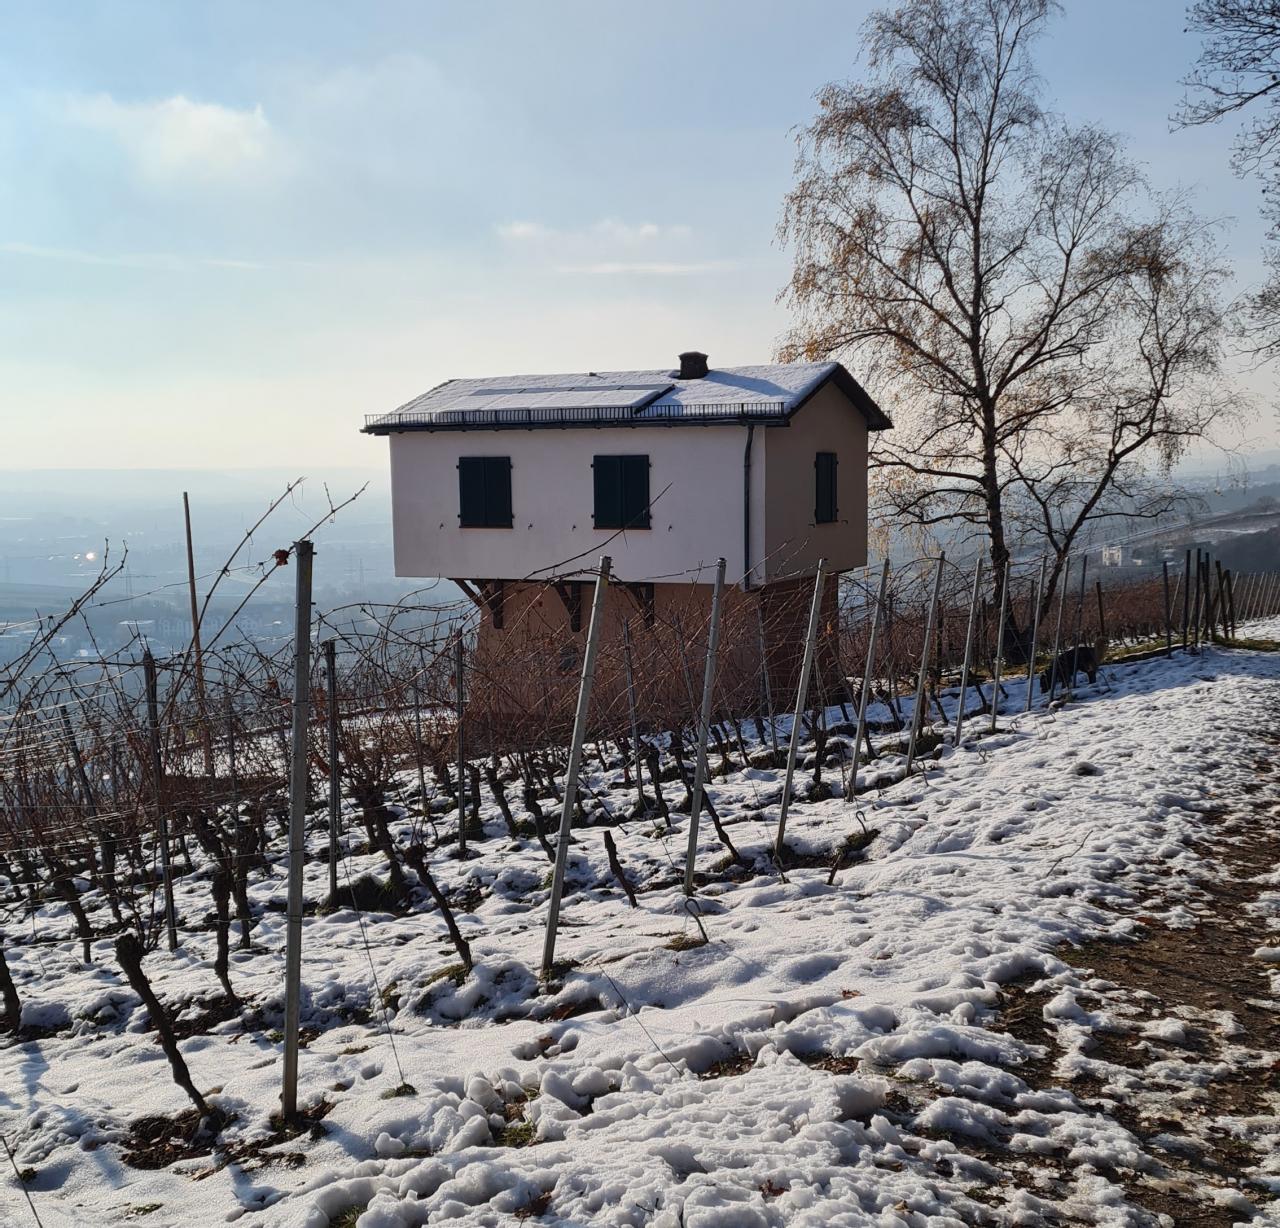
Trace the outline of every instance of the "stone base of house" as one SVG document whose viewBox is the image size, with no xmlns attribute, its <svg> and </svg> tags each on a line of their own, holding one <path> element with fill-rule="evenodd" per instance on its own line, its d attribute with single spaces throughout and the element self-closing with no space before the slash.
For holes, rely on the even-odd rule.
<svg viewBox="0 0 1280 1228">
<path fill-rule="evenodd" d="M 595 588 L 591 581 L 550 584 L 469 581 L 481 611 L 468 703 L 468 723 L 483 740 L 497 743 L 556 744 L 569 740 Z M 711 584 L 667 583 L 631 585 L 614 582 L 607 589 L 592 700 L 591 728 L 614 737 L 629 734 L 632 696 L 641 732 L 655 732 L 692 723 L 701 698 L 712 595 Z M 716 717 L 747 717 L 793 710 L 813 587 L 812 577 L 746 590 L 726 588 L 723 601 L 715 703 Z M 832 575 L 824 587 L 817 659 L 809 702 L 840 700 L 845 688 L 835 657 L 838 579 Z"/>
</svg>

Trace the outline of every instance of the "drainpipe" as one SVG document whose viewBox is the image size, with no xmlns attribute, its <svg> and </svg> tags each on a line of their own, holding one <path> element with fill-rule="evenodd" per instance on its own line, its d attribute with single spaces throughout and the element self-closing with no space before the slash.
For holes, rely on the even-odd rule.
<svg viewBox="0 0 1280 1228">
<path fill-rule="evenodd" d="M 744 573 L 743 586 L 744 590 L 750 590 L 752 586 L 751 537 L 751 465 L 754 423 L 748 423 L 743 465 L 743 549 Z"/>
</svg>

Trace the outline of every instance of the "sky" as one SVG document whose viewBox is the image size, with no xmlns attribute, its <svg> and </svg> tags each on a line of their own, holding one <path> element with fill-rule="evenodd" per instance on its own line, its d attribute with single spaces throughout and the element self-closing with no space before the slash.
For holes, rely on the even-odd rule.
<svg viewBox="0 0 1280 1228">
<path fill-rule="evenodd" d="M 818 87 L 859 73 L 859 28 L 871 0 L 646 0 L 338 2 L 0 3 L 0 468 L 324 466 L 385 464 L 386 442 L 358 434 L 363 415 L 384 412 L 448 377 L 659 366 L 696 347 L 724 366 L 769 360 L 789 320 L 777 298 L 790 264 L 774 233 L 792 175 L 796 128 L 811 117 Z M 1227 244 L 1243 286 L 1260 276 L 1257 186 L 1233 179 L 1228 162 L 1229 128 L 1171 131 L 1168 119 L 1197 48 L 1175 0 L 1069 0 L 1038 54 L 1050 106 L 1123 132 L 1156 186 L 1194 189 L 1200 210 L 1228 221 Z M 1280 445 L 1270 410 L 1251 428 L 1248 445 Z"/>
</svg>

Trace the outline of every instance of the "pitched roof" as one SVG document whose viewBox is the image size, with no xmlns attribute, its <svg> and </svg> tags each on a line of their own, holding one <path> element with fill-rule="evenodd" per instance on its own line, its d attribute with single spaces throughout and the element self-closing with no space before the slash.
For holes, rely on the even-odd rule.
<svg viewBox="0 0 1280 1228">
<path fill-rule="evenodd" d="M 839 362 L 768 364 L 709 370 L 704 378 L 682 379 L 672 369 L 459 379 L 447 381 L 389 413 L 367 416 L 363 431 L 378 435 L 407 430 L 521 429 L 590 426 L 784 421 L 822 387 L 833 380 L 866 418 L 869 430 L 887 429 L 892 423 Z"/>
</svg>

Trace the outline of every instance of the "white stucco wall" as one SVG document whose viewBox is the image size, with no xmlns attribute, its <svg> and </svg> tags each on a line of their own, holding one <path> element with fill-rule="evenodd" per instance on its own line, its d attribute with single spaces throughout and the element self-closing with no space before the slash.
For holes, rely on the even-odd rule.
<svg viewBox="0 0 1280 1228">
<path fill-rule="evenodd" d="M 607 546 L 617 580 L 636 582 L 669 578 L 702 567 L 704 583 L 711 580 L 716 559 L 723 554 L 731 583 L 743 575 L 743 461 L 748 427 L 735 425 L 509 431 L 407 432 L 390 436 L 395 564 L 399 576 L 471 579 L 519 579 L 553 567 L 561 574 L 590 572 Z M 751 548 L 754 581 L 806 573 L 824 552 L 834 570 L 860 566 L 865 560 L 866 429 L 862 417 L 833 386 L 827 386 L 784 427 L 755 427 L 752 453 Z M 653 527 L 621 534 L 592 528 L 594 454 L 648 453 Z M 512 458 L 512 529 L 459 528 L 458 457 L 487 455 Z M 840 524 L 814 527 L 814 452 L 836 450 Z M 574 557 L 572 568 L 557 566 Z"/>
<path fill-rule="evenodd" d="M 476 579 L 525 577 L 582 554 L 574 566 L 584 573 L 593 570 L 607 543 L 616 579 L 639 582 L 704 566 L 709 582 L 717 558 L 724 554 L 731 579 L 742 576 L 743 453 L 747 428 L 737 425 L 511 431 L 411 432 L 390 436 L 395 562 L 397 575 Z M 650 455 L 651 528 L 620 533 L 593 529 L 593 455 L 629 453 Z M 513 529 L 460 528 L 457 463 L 460 456 L 511 456 Z M 765 475 L 758 465 L 753 476 L 753 503 L 762 507 Z"/>
</svg>

